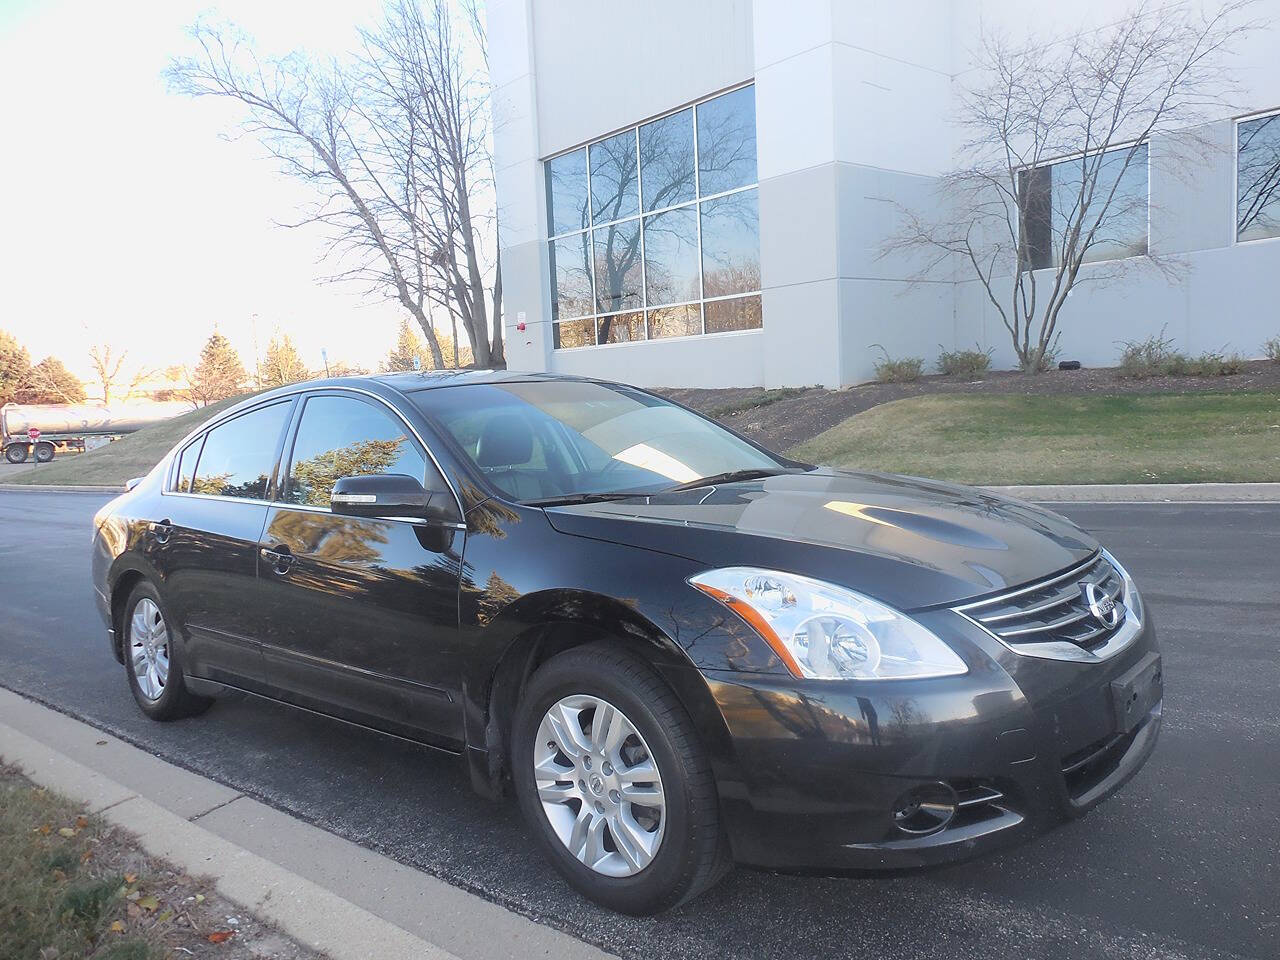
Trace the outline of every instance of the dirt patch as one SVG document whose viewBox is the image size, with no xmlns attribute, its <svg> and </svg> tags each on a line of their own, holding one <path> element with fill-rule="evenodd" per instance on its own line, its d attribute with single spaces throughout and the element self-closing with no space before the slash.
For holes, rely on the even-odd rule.
<svg viewBox="0 0 1280 960">
<path fill-rule="evenodd" d="M 775 398 L 779 392 L 750 387 L 716 390 L 690 389 L 665 389 L 657 391 L 715 418 L 766 447 L 784 452 L 854 415 L 884 403 L 909 397 L 949 393 L 1003 395 L 1109 395 L 1280 390 L 1280 364 L 1265 360 L 1247 362 L 1239 375 L 1207 377 L 1155 377 L 1139 380 L 1122 378 L 1114 368 L 1056 371 L 1033 376 L 1017 372 L 993 372 L 980 381 L 967 381 L 945 376 L 927 376 L 914 383 L 867 384 L 836 391 L 811 388 L 791 397 Z"/>
</svg>

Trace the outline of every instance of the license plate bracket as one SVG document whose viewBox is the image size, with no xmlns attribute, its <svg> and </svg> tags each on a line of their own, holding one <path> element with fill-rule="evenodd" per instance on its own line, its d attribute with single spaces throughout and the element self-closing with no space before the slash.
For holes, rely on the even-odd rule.
<svg viewBox="0 0 1280 960">
<path fill-rule="evenodd" d="M 1152 708 L 1163 696 L 1161 656 L 1151 651 L 1137 663 L 1110 684 L 1117 731 L 1121 733 L 1129 733 L 1142 722 Z"/>
</svg>

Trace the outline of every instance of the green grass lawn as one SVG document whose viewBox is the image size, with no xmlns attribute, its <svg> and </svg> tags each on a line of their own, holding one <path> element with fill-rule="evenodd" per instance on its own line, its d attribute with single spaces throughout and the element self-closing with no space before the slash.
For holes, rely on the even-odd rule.
<svg viewBox="0 0 1280 960">
<path fill-rule="evenodd" d="M 788 452 L 799 459 L 845 467 L 903 473 L 961 482 L 986 484 L 1280 481 L 1280 392 L 1103 396 L 1033 396 L 933 395 L 888 403 L 852 417 Z"/>
<path fill-rule="evenodd" d="M 122 485 L 131 478 L 143 476 L 186 434 L 222 410 L 246 398 L 242 395 L 154 424 L 111 443 L 82 454 L 62 454 L 49 464 L 31 466 L 19 473 L 9 473 L 0 478 L 3 482 L 22 484 Z"/>
</svg>

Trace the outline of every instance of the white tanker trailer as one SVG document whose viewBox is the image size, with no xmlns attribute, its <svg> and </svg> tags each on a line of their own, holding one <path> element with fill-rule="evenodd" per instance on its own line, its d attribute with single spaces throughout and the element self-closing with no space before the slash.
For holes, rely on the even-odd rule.
<svg viewBox="0 0 1280 960">
<path fill-rule="evenodd" d="M 51 461 L 58 450 L 76 450 L 83 452 L 90 437 L 106 442 L 187 411 L 189 407 L 185 404 L 156 402 L 114 407 L 89 404 L 7 404 L 0 408 L 0 438 L 3 444 L 3 455 L 11 463 L 21 463 L 33 454 L 38 463 Z M 32 429 L 40 431 L 34 441 L 30 433 Z"/>
</svg>

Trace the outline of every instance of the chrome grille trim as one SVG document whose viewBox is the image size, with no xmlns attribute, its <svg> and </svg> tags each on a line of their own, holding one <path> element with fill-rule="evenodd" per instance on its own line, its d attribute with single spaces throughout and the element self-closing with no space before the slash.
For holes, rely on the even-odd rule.
<svg viewBox="0 0 1280 960">
<path fill-rule="evenodd" d="M 1063 572 L 1004 593 L 957 606 L 952 609 L 1017 654 L 1028 656 L 1061 660 L 1098 661 L 1112 656 L 1128 645 L 1142 628 L 1129 592 L 1133 584 L 1105 551 L 1098 551 L 1085 561 Z M 1124 615 L 1114 629 L 1094 621 L 1078 584 L 1093 581 L 1109 597 L 1120 605 Z M 1059 591 L 1048 597 L 1040 596 L 1056 587 Z"/>
</svg>

